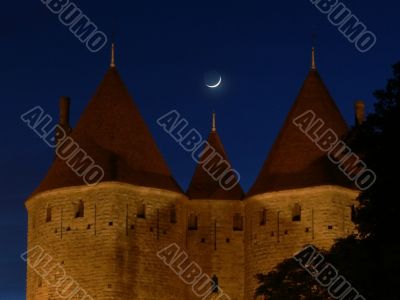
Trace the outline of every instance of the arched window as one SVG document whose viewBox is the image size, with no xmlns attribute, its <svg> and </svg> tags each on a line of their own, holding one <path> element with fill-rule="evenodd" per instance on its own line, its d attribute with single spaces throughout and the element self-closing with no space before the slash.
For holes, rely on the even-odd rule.
<svg viewBox="0 0 400 300">
<path fill-rule="evenodd" d="M 52 221 L 52 209 L 49 205 L 46 210 L 46 221 L 47 223 Z"/>
<path fill-rule="evenodd" d="M 80 200 L 77 206 L 76 212 L 75 214 L 75 218 L 83 218 L 84 216 L 84 204 L 82 200 Z"/>
<path fill-rule="evenodd" d="M 212 293 L 219 293 L 219 286 L 218 277 L 215 275 L 213 275 L 212 278 L 212 283 L 211 281 L 212 287 Z"/>
<path fill-rule="evenodd" d="M 301 221 L 301 208 L 300 204 L 296 203 L 293 207 L 292 212 L 292 221 Z"/>
</svg>

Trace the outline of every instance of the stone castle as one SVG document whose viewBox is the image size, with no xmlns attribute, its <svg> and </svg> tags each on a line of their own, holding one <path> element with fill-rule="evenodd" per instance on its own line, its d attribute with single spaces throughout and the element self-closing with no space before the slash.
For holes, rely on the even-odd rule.
<svg viewBox="0 0 400 300">
<path fill-rule="evenodd" d="M 157 256 L 157 252 L 174 243 L 180 246 L 225 293 L 223 298 L 215 287 L 207 299 L 253 300 L 257 285 L 256 274 L 269 272 L 280 262 L 288 258 L 308 244 L 327 249 L 339 238 L 347 236 L 354 231 L 352 216 L 356 199 L 359 193 L 337 168 L 291 121 L 309 108 L 323 118 L 327 125 L 340 135 L 344 135 L 348 128 L 316 69 L 314 55 L 312 67 L 255 183 L 246 195 L 238 184 L 233 190 L 225 190 L 198 164 L 187 192 L 183 192 L 173 178 L 145 123 L 115 67 L 114 61 L 74 129 L 69 126 L 69 102 L 65 97 L 61 100 L 60 126 L 103 168 L 105 176 L 99 184 L 89 187 L 71 169 L 63 159 L 55 158 L 46 177 L 26 202 L 28 213 L 28 249 L 38 246 L 44 248 L 91 297 L 73 296 L 67 299 L 188 300 L 199 299 L 192 291 L 192 287 L 186 284 Z M 28 266 L 27 275 L 27 300 L 47 300 L 62 299 L 54 287 Z M 224 159 L 228 157 L 214 125 L 207 140 Z M 356 118 L 361 122 L 363 108 L 358 102 Z"/>
</svg>

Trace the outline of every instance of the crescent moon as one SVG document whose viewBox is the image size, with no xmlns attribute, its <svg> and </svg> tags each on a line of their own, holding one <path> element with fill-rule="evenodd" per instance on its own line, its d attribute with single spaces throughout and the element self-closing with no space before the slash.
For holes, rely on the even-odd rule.
<svg viewBox="0 0 400 300">
<path fill-rule="evenodd" d="M 212 88 L 216 88 L 220 85 L 222 81 L 222 77 L 220 75 L 219 80 L 215 85 L 210 85 L 206 84 L 207 87 Z"/>
</svg>

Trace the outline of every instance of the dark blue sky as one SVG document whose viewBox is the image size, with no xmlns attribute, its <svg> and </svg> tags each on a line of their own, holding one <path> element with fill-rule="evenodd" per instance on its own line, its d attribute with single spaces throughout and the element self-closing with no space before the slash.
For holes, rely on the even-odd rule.
<svg viewBox="0 0 400 300">
<path fill-rule="evenodd" d="M 314 31 L 317 35 L 317 65 L 322 76 L 348 123 L 353 123 L 353 101 L 363 98 L 371 111 L 373 102 L 372 91 L 383 86 L 391 73 L 391 65 L 400 59 L 400 46 L 398 18 L 399 1 L 347 1 L 343 2 L 377 35 L 377 44 L 371 51 L 361 54 L 308 0 L 292 1 L 128 1 L 116 0 L 111 1 L 74 1 L 87 16 L 111 38 L 115 31 L 117 46 L 117 66 L 154 136 L 177 181 L 186 189 L 195 166 L 191 159 L 156 123 L 156 119 L 170 110 L 175 109 L 188 119 L 191 125 L 207 136 L 211 125 L 210 117 L 213 106 L 217 113 L 217 127 L 233 165 L 241 174 L 243 187 L 246 191 L 254 181 L 269 150 L 309 70 L 311 50 L 311 36 Z M 26 215 L 24 202 L 46 173 L 53 156 L 52 151 L 20 120 L 19 115 L 38 104 L 57 119 L 59 97 L 66 94 L 72 98 L 72 124 L 74 125 L 109 66 L 109 45 L 97 54 L 90 53 L 76 38 L 39 0 L 29 1 L 7 1 L 2 4 L 0 26 L 2 67 L 0 71 L 2 114 L 0 124 L 2 139 L 1 147 L 0 272 L 0 300 L 25 299 L 25 266 L 19 257 L 26 247 Z M 214 69 L 223 75 L 223 86 L 217 90 L 206 89 L 203 82 L 204 74 Z"/>
</svg>

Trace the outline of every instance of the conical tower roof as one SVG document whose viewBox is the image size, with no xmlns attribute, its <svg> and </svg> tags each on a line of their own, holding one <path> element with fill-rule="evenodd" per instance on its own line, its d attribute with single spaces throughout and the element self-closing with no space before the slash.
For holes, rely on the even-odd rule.
<svg viewBox="0 0 400 300">
<path fill-rule="evenodd" d="M 141 186 L 151 187 L 180 192 L 180 188 L 173 178 L 152 136 L 115 67 L 113 63 L 81 117 L 71 136 L 74 141 L 94 159 L 95 163 L 103 168 L 105 175 L 102 181 L 116 181 L 130 183 Z M 62 187 L 85 185 L 83 179 L 75 174 L 64 161 L 56 157 L 47 175 L 38 188 L 35 193 Z"/>
<path fill-rule="evenodd" d="M 203 164 L 199 163 L 196 168 L 187 192 L 187 195 L 192 199 L 202 199 L 237 200 L 241 200 L 244 195 L 243 191 L 239 183 L 234 186 L 231 190 L 226 190 L 222 188 L 218 181 L 214 179 L 203 169 Z M 229 163 L 230 163 L 225 151 L 223 145 L 219 136 L 216 129 L 215 122 L 215 114 L 213 114 L 213 126 L 208 138 L 208 142 L 223 159 Z M 205 152 L 204 155 L 208 155 Z"/>
<path fill-rule="evenodd" d="M 336 185 L 350 187 L 350 183 L 339 170 L 337 166 L 330 162 L 325 152 L 321 151 L 310 139 L 293 124 L 293 120 L 308 110 L 312 110 L 316 115 L 324 121 L 326 126 L 332 129 L 341 138 L 348 130 L 346 123 L 319 74 L 315 65 L 314 50 L 311 69 L 294 104 L 291 109 L 280 132 L 258 177 L 249 192 L 249 196 L 268 192 L 323 185 Z"/>
</svg>

